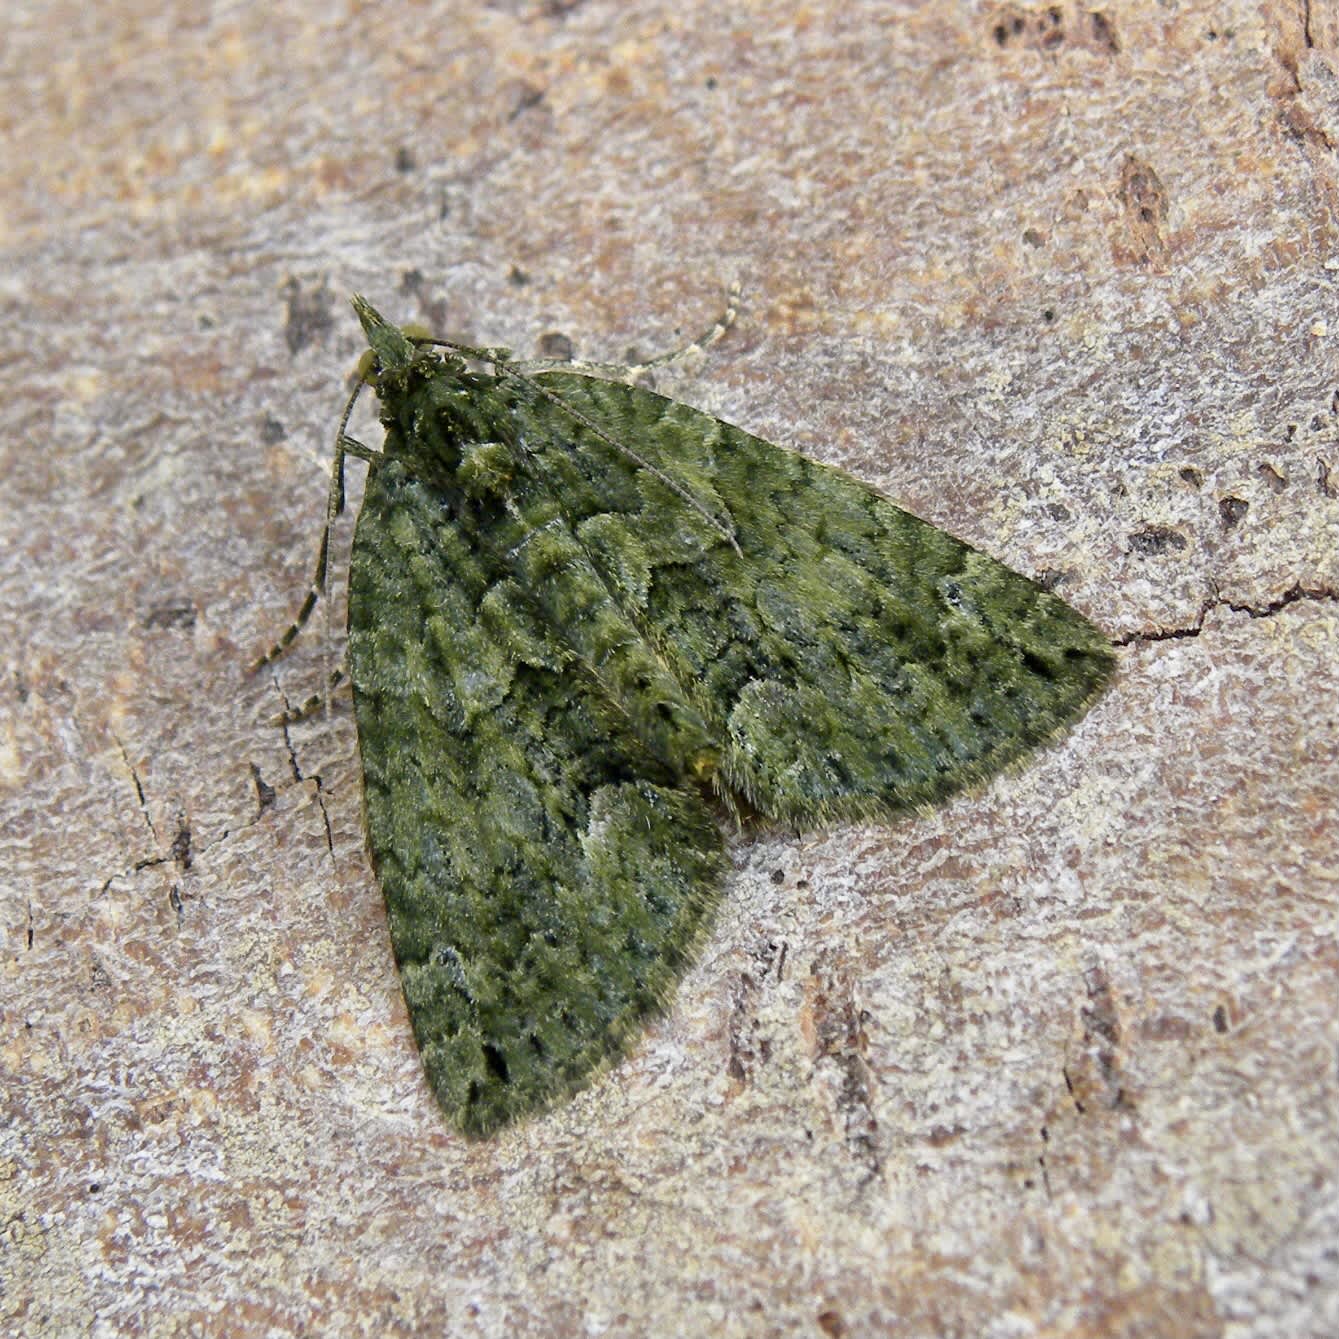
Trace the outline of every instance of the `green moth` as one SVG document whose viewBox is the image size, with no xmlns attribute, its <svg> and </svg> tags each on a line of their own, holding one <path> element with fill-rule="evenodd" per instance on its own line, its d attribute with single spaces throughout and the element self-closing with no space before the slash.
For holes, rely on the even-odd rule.
<svg viewBox="0 0 1339 1339">
<path fill-rule="evenodd" d="M 886 816 L 931 805 L 1005 767 L 1079 717 L 1111 676 L 1114 655 L 1101 633 L 1054 594 L 897 507 L 855 479 L 647 390 L 570 371 L 519 372 L 501 350 L 473 350 L 403 332 L 354 299 L 370 348 L 362 370 L 379 397 L 385 444 L 375 453 L 339 431 L 329 516 L 342 509 L 345 454 L 370 463 L 351 556 L 347 655 L 359 735 L 369 850 L 383 890 L 404 994 L 429 1083 L 447 1117 L 468 1135 L 484 1135 L 573 1091 L 622 1054 L 649 1014 L 670 999 L 705 932 L 725 874 L 719 809 L 802 825 Z M 267 660 L 286 646 L 315 603 L 315 587 L 294 626 Z M 325 583 L 326 527 L 316 585 Z"/>
</svg>

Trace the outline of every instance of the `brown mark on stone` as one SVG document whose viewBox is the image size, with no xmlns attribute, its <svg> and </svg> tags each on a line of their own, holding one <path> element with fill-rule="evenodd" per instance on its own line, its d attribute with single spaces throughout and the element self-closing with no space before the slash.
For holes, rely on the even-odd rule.
<svg viewBox="0 0 1339 1339">
<path fill-rule="evenodd" d="M 312 343 L 322 338 L 333 325 L 332 307 L 333 297 L 325 280 L 315 291 L 305 292 L 297 278 L 290 278 L 283 288 L 288 310 L 285 325 L 285 338 L 291 354 L 296 354 Z"/>
<path fill-rule="evenodd" d="M 1167 193 L 1151 164 L 1128 154 L 1122 165 L 1116 195 L 1123 214 L 1123 227 L 1119 227 L 1112 240 L 1112 258 L 1120 265 L 1156 268 L 1166 260 L 1168 250 L 1165 233 L 1169 207 Z"/>
<path fill-rule="evenodd" d="M 1257 473 L 1267 487 L 1275 493 L 1281 493 L 1287 488 L 1288 482 L 1287 477 L 1272 463 L 1265 461 L 1258 464 Z"/>
<path fill-rule="evenodd" d="M 1159 556 L 1169 551 L 1183 551 L 1189 546 L 1185 536 L 1173 528 L 1164 526 L 1148 526 L 1129 535 L 1128 545 L 1130 553 L 1143 557 Z"/>
<path fill-rule="evenodd" d="M 1101 57 L 1113 57 L 1121 50 L 1113 19 L 1109 12 L 1072 4 L 1064 5 L 1051 4 L 1038 6 L 1004 5 L 993 10 L 988 19 L 990 38 L 1000 50 L 1030 50 L 1050 54 L 1059 53 L 1062 49 L 1084 50 Z"/>
<path fill-rule="evenodd" d="M 875 1079 L 866 1059 L 869 1045 L 866 1027 L 871 1015 L 857 1005 L 852 982 L 843 974 L 821 972 L 816 966 L 806 985 L 805 1029 L 814 1053 L 817 1071 L 828 1073 L 836 1114 L 842 1122 L 846 1147 L 851 1157 L 864 1168 L 866 1181 L 876 1178 L 882 1170 L 883 1159 L 878 1144 L 878 1123 L 873 1110 Z"/>
</svg>

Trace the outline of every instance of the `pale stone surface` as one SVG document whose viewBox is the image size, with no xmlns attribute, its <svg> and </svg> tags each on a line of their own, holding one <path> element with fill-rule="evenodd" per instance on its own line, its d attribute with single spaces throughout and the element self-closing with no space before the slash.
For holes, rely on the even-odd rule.
<svg viewBox="0 0 1339 1339">
<path fill-rule="evenodd" d="M 4 435 L 0 519 L 0 999 L 0 1331 L 28 1335 L 1332 1336 L 1339 1332 L 1339 950 L 1336 945 L 1339 641 L 1338 21 L 1329 6 L 1189 0 L 1115 6 L 562 4 L 229 7 L 81 5 L 8 6 L 0 64 Z M 563 1110 L 480 1145 L 445 1130 L 421 1080 L 362 843 L 353 731 L 346 713 L 280 732 L 265 718 L 318 686 L 329 645 L 308 635 L 273 679 L 241 677 L 305 589 L 325 487 L 321 465 L 360 339 L 343 297 L 362 290 L 390 315 L 533 353 L 555 331 L 595 358 L 656 349 L 707 322 L 734 277 L 747 295 L 739 327 L 676 393 L 764 435 L 849 467 L 931 519 L 1059 588 L 1124 646 L 1119 683 L 1070 738 L 1013 776 L 917 821 L 808 836 L 744 833 L 722 920 L 671 1012 L 628 1062 Z"/>
</svg>

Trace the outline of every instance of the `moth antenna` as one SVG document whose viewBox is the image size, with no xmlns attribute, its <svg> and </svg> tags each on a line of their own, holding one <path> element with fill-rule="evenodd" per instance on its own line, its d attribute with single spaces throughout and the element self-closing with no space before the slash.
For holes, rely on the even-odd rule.
<svg viewBox="0 0 1339 1339">
<path fill-rule="evenodd" d="M 335 449 L 327 501 L 325 533 L 320 570 L 320 593 L 325 627 L 324 656 L 327 681 L 331 680 L 335 672 L 331 665 L 330 647 L 333 634 L 331 605 L 328 596 L 328 540 L 334 523 L 343 512 L 345 504 L 345 460 L 350 440 L 346 435 L 346 429 L 358 398 L 367 382 L 365 370 L 360 367 L 360 376 L 346 403 L 337 427 Z M 326 719 L 330 717 L 330 702 L 327 694 L 324 707 Z"/>
<path fill-rule="evenodd" d="M 718 518 L 688 489 L 635 451 L 608 434 L 587 416 L 565 401 L 561 396 L 525 374 L 509 367 L 504 363 L 493 364 L 500 373 L 513 377 L 556 405 L 587 430 L 663 484 L 694 510 L 742 557 L 742 553 L 733 528 Z"/>
<path fill-rule="evenodd" d="M 529 375 L 547 371 L 569 371 L 598 376 L 635 387 L 647 372 L 673 364 L 694 354 L 703 352 L 720 340 L 733 326 L 737 318 L 741 287 L 737 280 L 728 287 L 726 307 L 710 326 L 690 342 L 635 364 L 620 364 L 573 358 L 554 358 L 526 360 L 516 369 Z"/>
<path fill-rule="evenodd" d="M 726 307 L 713 323 L 711 327 L 686 344 L 623 369 L 622 379 L 633 385 L 636 379 L 645 373 L 659 367 L 665 367 L 692 355 L 703 352 L 719 341 L 732 327 L 737 319 L 741 289 L 740 283 L 736 280 L 729 285 L 726 296 Z"/>
</svg>

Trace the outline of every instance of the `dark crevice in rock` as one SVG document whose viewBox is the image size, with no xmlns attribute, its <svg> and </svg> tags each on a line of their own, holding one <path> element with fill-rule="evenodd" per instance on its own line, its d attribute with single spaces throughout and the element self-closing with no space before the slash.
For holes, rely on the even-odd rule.
<svg viewBox="0 0 1339 1339">
<path fill-rule="evenodd" d="M 274 681 L 284 705 L 284 712 L 279 722 L 283 735 L 295 781 L 300 782 L 309 779 L 314 783 L 316 799 L 322 815 L 328 849 L 333 860 L 334 854 L 333 831 L 325 799 L 322 779 L 319 773 L 314 773 L 310 778 L 305 777 L 301 769 L 289 727 L 292 720 L 300 718 L 301 712 L 296 717 L 292 705 L 276 677 Z"/>
<path fill-rule="evenodd" d="M 1298 582 L 1277 599 L 1263 606 L 1253 606 L 1216 598 L 1203 603 L 1194 622 L 1188 626 L 1127 633 L 1113 639 L 1113 646 L 1120 647 L 1136 644 L 1198 637 L 1202 631 L 1207 616 L 1214 609 L 1225 607 L 1235 613 L 1244 614 L 1253 619 L 1267 618 L 1294 604 L 1305 601 L 1339 601 L 1339 592 L 1325 587 L 1305 587 Z"/>
</svg>

